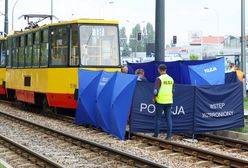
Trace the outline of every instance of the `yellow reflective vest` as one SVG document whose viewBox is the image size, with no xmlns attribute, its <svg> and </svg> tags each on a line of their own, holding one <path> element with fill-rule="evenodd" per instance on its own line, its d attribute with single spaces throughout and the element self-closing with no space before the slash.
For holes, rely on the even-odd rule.
<svg viewBox="0 0 248 168">
<path fill-rule="evenodd" d="M 158 77 L 160 79 L 161 83 L 161 84 L 158 94 L 156 98 L 156 102 L 160 104 L 172 104 L 173 102 L 173 96 L 172 91 L 174 82 L 173 78 L 166 74 L 164 74 Z"/>
<path fill-rule="evenodd" d="M 240 70 L 236 70 L 236 73 L 238 78 L 242 83 L 244 80 L 244 73 Z"/>
</svg>

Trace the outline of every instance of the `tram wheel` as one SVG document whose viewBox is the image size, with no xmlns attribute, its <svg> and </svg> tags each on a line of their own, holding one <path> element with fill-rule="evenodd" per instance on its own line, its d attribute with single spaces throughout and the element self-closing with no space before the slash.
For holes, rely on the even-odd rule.
<svg viewBox="0 0 248 168">
<path fill-rule="evenodd" d="M 42 112 L 47 112 L 49 107 L 48 102 L 46 98 L 47 97 L 44 97 L 42 103 Z"/>
<path fill-rule="evenodd" d="M 50 107 L 48 103 L 47 98 L 43 98 L 42 107 L 42 112 L 46 113 L 45 112 L 53 113 L 57 114 L 57 108 L 55 107 Z"/>
</svg>

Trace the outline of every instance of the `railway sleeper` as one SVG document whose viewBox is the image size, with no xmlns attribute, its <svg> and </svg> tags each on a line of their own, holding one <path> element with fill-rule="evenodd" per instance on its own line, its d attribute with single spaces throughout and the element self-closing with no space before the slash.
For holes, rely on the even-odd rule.
<svg viewBox="0 0 248 168">
<path fill-rule="evenodd" d="M 107 159 L 102 156 L 96 155 L 94 155 L 96 156 L 90 159 L 87 160 L 90 162 L 97 162 L 99 160 L 103 161 L 104 163 L 106 160 Z"/>
<path fill-rule="evenodd" d="M 169 154 L 166 156 L 172 157 L 176 157 L 183 156 L 183 154 L 181 153 L 174 152 Z"/>
<path fill-rule="evenodd" d="M 237 144 L 236 143 L 235 148 L 242 149 L 242 145 L 241 144 Z"/>
<path fill-rule="evenodd" d="M 221 140 L 218 142 L 220 145 L 227 145 L 225 144 L 226 142 L 222 140 Z"/>
<path fill-rule="evenodd" d="M 191 160 L 196 162 L 197 160 L 197 158 L 193 156 L 185 156 L 184 159 L 187 160 Z"/>
<path fill-rule="evenodd" d="M 80 146 L 81 142 L 79 141 L 73 141 L 72 144 L 78 146 Z"/>
<path fill-rule="evenodd" d="M 104 156 L 109 156 L 109 152 L 107 151 L 100 151 L 100 154 Z"/>
<path fill-rule="evenodd" d="M 29 163 L 24 163 L 26 164 L 21 164 L 20 167 L 30 167 L 35 166 L 33 164 Z"/>
<path fill-rule="evenodd" d="M 161 149 L 164 149 L 173 150 L 174 147 L 172 145 L 168 144 L 161 143 L 160 146 Z"/>
<path fill-rule="evenodd" d="M 5 158 L 10 161 L 15 159 L 16 158 L 16 154 L 12 153 L 11 153 L 7 155 L 6 156 Z"/>
<path fill-rule="evenodd" d="M 230 168 L 228 166 L 218 165 L 216 166 L 210 167 L 213 168 Z"/>
<path fill-rule="evenodd" d="M 248 156 L 248 151 L 245 151 L 240 153 L 243 155 L 244 155 Z"/>
<path fill-rule="evenodd" d="M 164 149 L 157 152 L 160 154 L 168 154 L 172 152 L 169 150 Z"/>
<path fill-rule="evenodd" d="M 161 149 L 157 146 L 149 146 L 144 148 L 147 150 L 152 151 L 157 151 Z"/>
<path fill-rule="evenodd" d="M 125 159 L 127 164 L 131 166 L 135 166 L 135 164 L 134 160 L 129 159 Z"/>
<path fill-rule="evenodd" d="M 16 163 L 20 163 L 24 161 L 26 159 L 22 158 L 17 158 L 12 162 Z"/>
<path fill-rule="evenodd" d="M 227 166 L 231 166 L 231 164 L 229 160 L 225 160 L 224 159 L 223 164 Z"/>
<path fill-rule="evenodd" d="M 31 156 L 31 158 L 30 156 L 28 160 L 32 162 L 32 163 L 36 163 L 37 162 L 37 158 Z"/>
<path fill-rule="evenodd" d="M 91 151 L 96 152 L 96 153 L 100 151 L 101 150 L 97 147 L 93 147 L 92 146 Z"/>
<path fill-rule="evenodd" d="M 154 141 L 149 141 L 147 142 L 149 145 L 158 146 L 159 146 L 160 142 Z"/>
<path fill-rule="evenodd" d="M 196 167 L 210 167 L 212 164 L 212 162 L 206 161 L 197 161 L 195 164 Z"/>
<path fill-rule="evenodd" d="M 243 151 L 239 148 L 238 149 L 236 148 L 232 148 L 227 150 L 229 153 L 238 152 L 236 153 L 241 152 Z"/>
<path fill-rule="evenodd" d="M 134 145 L 140 148 L 150 147 L 149 146 L 149 145 L 145 143 L 139 143 L 136 145 Z"/>
<path fill-rule="evenodd" d="M 135 163 L 135 166 L 141 168 L 150 168 L 150 166 L 146 165 L 140 163 L 139 165 L 139 163 Z M 122 166 L 122 168 L 123 168 L 123 167 Z M 130 168 L 130 167 L 129 166 L 129 168 Z"/>
<path fill-rule="evenodd" d="M 114 158 L 115 160 L 120 161 L 121 160 L 121 156 L 119 155 L 115 155 Z"/>
</svg>

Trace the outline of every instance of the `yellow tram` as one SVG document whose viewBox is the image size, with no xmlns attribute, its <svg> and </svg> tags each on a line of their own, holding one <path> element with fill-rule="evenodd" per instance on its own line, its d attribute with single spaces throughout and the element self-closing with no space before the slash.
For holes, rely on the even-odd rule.
<svg viewBox="0 0 248 168">
<path fill-rule="evenodd" d="M 5 88 L 6 74 L 5 60 L 6 50 L 6 38 L 0 38 L 0 96 L 5 96 L 6 92 Z"/>
<path fill-rule="evenodd" d="M 74 98 L 74 94 L 78 87 L 78 69 L 81 68 L 94 70 L 103 69 L 107 71 L 120 71 L 119 39 L 118 22 L 109 20 L 93 20 L 83 19 L 81 20 L 76 20 L 56 23 L 21 32 L 8 36 L 5 40 L 7 45 L 6 52 L 6 80 L 5 77 L 5 68 L 0 70 L 1 79 L 5 85 L 7 97 L 32 104 L 45 105 L 52 107 L 69 108 L 76 108 L 77 102 Z"/>
</svg>

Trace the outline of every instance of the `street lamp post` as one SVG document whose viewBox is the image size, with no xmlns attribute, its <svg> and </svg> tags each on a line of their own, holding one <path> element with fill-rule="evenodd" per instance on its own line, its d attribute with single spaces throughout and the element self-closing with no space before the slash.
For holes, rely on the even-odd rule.
<svg viewBox="0 0 248 168">
<path fill-rule="evenodd" d="M 1 35 L 5 36 L 5 32 L 0 32 L 0 36 L 3 36 Z M 1 12 L 0 13 L 0 16 L 4 16 L 6 15 Z"/>
<path fill-rule="evenodd" d="M 217 36 L 218 50 L 218 54 L 220 54 L 220 42 L 219 29 L 219 15 L 217 11 L 213 9 L 207 8 L 209 7 L 204 7 L 205 10 L 211 10 L 215 13 L 217 21 Z"/>
<path fill-rule="evenodd" d="M 245 76 L 246 74 L 246 47 L 245 30 L 245 0 L 241 0 L 241 52 L 242 66 L 242 70 L 244 74 Z M 248 79 L 244 78 L 243 85 L 243 96 L 246 97 L 246 80 Z"/>
<path fill-rule="evenodd" d="M 14 31 L 14 10 L 16 5 L 19 0 L 16 0 L 12 8 L 12 31 Z"/>
<path fill-rule="evenodd" d="M 51 18 L 51 23 L 53 23 L 53 0 L 51 0 L 51 17 L 50 20 Z"/>
<path fill-rule="evenodd" d="M 5 17 L 4 25 L 4 29 L 5 37 L 8 33 L 8 26 L 9 28 L 8 23 L 9 23 L 8 18 L 8 0 L 5 0 L 5 15 L 4 13 Z"/>
<path fill-rule="evenodd" d="M 164 61 L 165 53 L 165 1 L 163 0 L 156 0 L 155 17 L 155 61 Z"/>
</svg>

